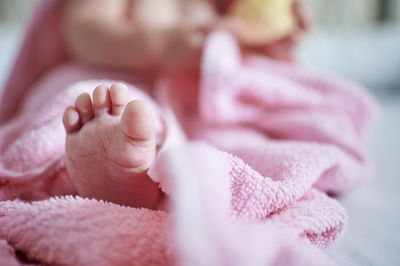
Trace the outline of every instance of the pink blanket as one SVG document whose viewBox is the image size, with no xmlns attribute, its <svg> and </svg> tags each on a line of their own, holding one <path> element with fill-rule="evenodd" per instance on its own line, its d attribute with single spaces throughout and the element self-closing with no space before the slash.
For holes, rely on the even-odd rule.
<svg viewBox="0 0 400 266">
<path fill-rule="evenodd" d="M 59 39 L 55 37 L 47 51 L 37 43 L 57 33 L 57 28 L 49 28 L 49 21 L 58 21 L 55 16 L 62 6 L 62 1 L 44 1 L 37 12 L 3 96 L 0 108 L 0 218 L 0 265 L 19 265 L 26 262 L 45 264 L 80 265 L 287 265 L 328 265 L 332 263 L 319 248 L 328 246 L 342 233 L 346 223 L 346 213 L 337 201 L 327 195 L 339 195 L 350 191 L 370 177 L 371 169 L 365 149 L 366 133 L 376 114 L 376 103 L 362 88 L 350 82 L 306 70 L 294 65 L 272 61 L 262 57 L 242 58 L 235 42 L 229 35 L 219 32 L 212 34 L 205 45 L 201 76 L 178 75 L 161 78 L 153 90 L 157 102 L 134 86 L 130 86 L 133 98 L 140 98 L 150 102 L 157 118 L 157 137 L 161 150 L 148 174 L 169 197 L 169 212 L 125 207 L 101 201 L 79 198 L 69 178 L 63 161 L 65 136 L 61 120 L 62 112 L 81 92 L 90 91 L 101 82 L 110 83 L 114 80 L 124 80 L 136 84 L 142 78 L 118 73 L 94 72 L 70 63 Z M 47 55 L 41 63 L 35 62 L 36 53 Z"/>
</svg>

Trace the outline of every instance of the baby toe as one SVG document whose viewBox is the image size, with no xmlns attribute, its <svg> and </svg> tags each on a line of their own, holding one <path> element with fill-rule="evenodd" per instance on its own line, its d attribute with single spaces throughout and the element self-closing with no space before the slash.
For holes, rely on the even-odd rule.
<svg viewBox="0 0 400 266">
<path fill-rule="evenodd" d="M 96 116 L 101 116 L 110 113 L 110 107 L 111 103 L 110 96 L 110 92 L 107 85 L 103 84 L 95 88 L 93 92 L 93 96 L 94 114 Z"/>
<path fill-rule="evenodd" d="M 67 133 L 68 134 L 78 131 L 81 126 L 81 123 L 78 111 L 74 108 L 72 107 L 68 107 L 65 111 L 63 117 L 63 122 L 65 130 Z"/>
<path fill-rule="evenodd" d="M 129 91 L 127 86 L 121 83 L 117 83 L 112 85 L 110 89 L 111 109 L 111 114 L 116 115 L 120 115 L 122 114 L 129 99 Z"/>
<path fill-rule="evenodd" d="M 79 112 L 81 123 L 84 124 L 89 121 L 94 117 L 93 105 L 89 94 L 87 93 L 83 93 L 76 99 L 75 103 L 75 107 L 78 112 Z"/>
</svg>

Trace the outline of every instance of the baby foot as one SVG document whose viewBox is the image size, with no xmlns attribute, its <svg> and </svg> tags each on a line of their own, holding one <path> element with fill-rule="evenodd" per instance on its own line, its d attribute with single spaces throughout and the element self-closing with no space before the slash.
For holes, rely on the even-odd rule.
<svg viewBox="0 0 400 266">
<path fill-rule="evenodd" d="M 155 208 L 160 196 L 160 192 L 157 185 L 147 175 L 147 170 L 155 158 L 155 128 L 150 108 L 144 101 L 134 100 L 128 103 L 129 97 L 128 88 L 122 84 L 113 84 L 110 89 L 105 85 L 98 86 L 93 93 L 93 103 L 88 93 L 83 93 L 76 99 L 74 107 L 68 107 L 64 113 L 63 122 L 67 133 L 66 144 L 66 160 L 67 170 L 80 196 L 106 200 L 120 204 L 139 207 Z"/>
</svg>

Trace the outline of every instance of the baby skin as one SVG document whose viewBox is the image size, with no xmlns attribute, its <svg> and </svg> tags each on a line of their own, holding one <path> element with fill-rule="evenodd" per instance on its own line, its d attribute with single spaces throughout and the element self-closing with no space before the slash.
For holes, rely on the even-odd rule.
<svg viewBox="0 0 400 266">
<path fill-rule="evenodd" d="M 116 83 L 109 88 L 105 85 L 100 85 L 94 89 L 92 98 L 86 92 L 78 96 L 73 107 L 68 107 L 65 111 L 63 119 L 64 126 L 67 133 L 66 142 L 66 160 L 67 170 L 80 196 L 105 200 L 124 205 L 136 207 L 156 208 L 161 196 L 161 192 L 156 184 L 148 177 L 147 172 L 155 157 L 155 128 L 150 107 L 144 101 L 134 100 L 128 102 L 129 96 L 128 88 L 124 84 Z"/>
<path fill-rule="evenodd" d="M 203 38 L 194 42 L 192 36 L 204 35 L 214 29 L 223 29 L 234 32 L 229 18 L 225 18 L 226 6 L 232 1 L 220 0 L 205 1 L 200 0 L 68 0 L 63 17 L 63 32 L 69 52 L 75 60 L 81 63 L 98 68 L 122 70 L 143 73 L 147 72 L 155 76 L 164 73 L 179 71 L 198 72 L 200 65 L 200 54 Z M 67 134 L 66 145 L 66 158 L 67 170 L 80 196 L 99 199 L 134 207 L 158 208 L 162 195 L 157 185 L 146 174 L 155 157 L 155 131 L 151 111 L 148 105 L 141 101 L 127 102 L 129 98 L 127 86 L 120 84 L 114 84 L 109 88 L 103 84 L 94 89 L 93 95 L 83 94 L 77 97 L 74 106 L 66 109 L 63 120 Z M 288 59 L 293 47 L 297 44 L 299 35 L 306 29 L 306 20 L 295 1 L 293 12 L 298 17 L 299 31 L 274 43 L 258 47 L 242 47 L 243 52 L 265 54 L 278 59 Z M 169 10 L 160 16 L 158 10 Z"/>
<path fill-rule="evenodd" d="M 192 33 L 214 21 L 214 13 L 205 0 L 112 0 L 68 0 L 66 6 L 63 21 L 63 32 L 69 52 L 80 63 L 99 68 L 133 71 L 133 73 L 149 73 L 155 76 L 160 72 L 181 69 L 197 69 L 200 49 L 191 40 Z M 114 84 L 109 88 L 103 84 L 94 89 L 92 97 L 86 93 L 78 96 L 73 107 L 68 107 L 64 113 L 63 122 L 67 133 L 66 146 L 66 164 L 68 173 L 80 196 L 99 199 L 128 206 L 157 209 L 163 195 L 157 185 L 148 177 L 147 172 L 155 157 L 156 150 L 154 124 L 149 106 L 144 101 L 132 101 L 128 103 L 129 96 L 127 87 L 122 84 Z M 159 13 L 161 3 L 165 13 Z"/>
</svg>

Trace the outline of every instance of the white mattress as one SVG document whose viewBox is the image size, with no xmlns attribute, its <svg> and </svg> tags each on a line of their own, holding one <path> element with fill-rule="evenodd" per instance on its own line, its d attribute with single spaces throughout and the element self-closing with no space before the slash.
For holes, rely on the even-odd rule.
<svg viewBox="0 0 400 266">
<path fill-rule="evenodd" d="M 348 229 L 343 238 L 325 251 L 341 265 L 400 265 L 400 259 L 400 173 L 400 33 L 391 27 L 387 27 L 382 29 L 362 31 L 358 30 L 351 31 L 335 30 L 314 32 L 302 48 L 300 52 L 300 58 L 306 64 L 313 67 L 332 71 L 357 80 L 370 86 L 379 98 L 382 105 L 383 115 L 372 136 L 371 143 L 372 155 L 376 163 L 376 174 L 374 179 L 354 193 L 340 200 L 348 211 L 350 222 Z M 0 25 L 0 85 L 3 85 L 19 43 L 20 32 L 19 28 Z"/>
</svg>

